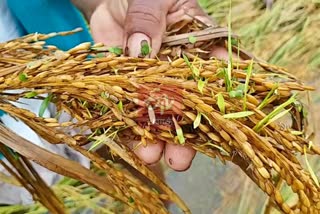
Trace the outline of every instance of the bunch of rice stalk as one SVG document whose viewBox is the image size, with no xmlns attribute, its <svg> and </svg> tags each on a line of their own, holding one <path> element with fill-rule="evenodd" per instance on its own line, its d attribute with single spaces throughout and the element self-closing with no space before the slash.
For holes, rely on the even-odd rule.
<svg viewBox="0 0 320 214">
<path fill-rule="evenodd" d="M 52 186 L 52 190 L 57 196 L 64 204 L 65 211 L 68 213 L 84 213 L 82 212 L 91 213 L 107 213 L 105 214 L 118 213 L 130 214 L 135 213 L 133 209 L 128 207 L 123 203 L 112 198 L 102 193 L 89 185 L 73 179 L 65 177 L 56 184 Z M 40 203 L 36 203 L 28 205 L 22 205 L 0 206 L 0 213 L 4 213 L 8 214 L 15 213 L 48 213 L 48 209 Z M 10 178 L 10 183 L 15 183 L 14 186 L 21 186 L 16 183 L 14 179 Z"/>
<path fill-rule="evenodd" d="M 124 214 L 134 213 L 134 210 L 127 207 L 122 202 L 116 201 L 88 185 L 69 178 L 65 178 L 56 185 L 52 186 L 52 189 L 57 196 L 63 201 L 67 213 L 77 213 L 81 212 L 98 213 L 105 213 L 109 214 L 114 213 L 126 213 Z M 4 213 L 8 214 L 15 213 L 48 213 L 48 209 L 39 203 L 35 203 L 30 205 L 23 205 L 1 206 L 0 209 L 0 213 Z"/>
<path fill-rule="evenodd" d="M 311 145 L 307 136 L 303 105 L 299 100 L 299 94 L 314 89 L 300 83 L 281 68 L 256 60 L 234 61 L 224 62 L 208 57 L 209 50 L 224 37 L 229 36 L 228 49 L 237 49 L 237 44 L 232 48 L 229 32 L 222 28 L 206 28 L 195 21 L 191 26 L 184 23 L 179 23 L 176 31 L 169 31 L 158 59 L 131 58 L 118 55 L 122 52 L 115 48 L 107 49 L 101 44 L 84 43 L 64 52 L 52 46 L 46 46 L 44 40 L 57 34 L 44 35 L 40 34 L 29 35 L 0 45 L 0 109 L 21 120 L 47 141 L 56 144 L 63 143 L 87 157 L 100 169 L 107 171 L 104 177 L 80 173 L 80 166 L 76 167 L 58 157 L 51 155 L 50 160 L 56 158 L 65 175 L 85 182 L 105 193 L 124 202 L 143 213 L 152 213 L 153 209 L 160 213 L 167 213 L 163 201 L 173 201 L 186 213 L 190 212 L 182 200 L 165 184 L 152 173 L 129 149 L 127 143 L 135 139 L 140 140 L 141 146 L 161 140 L 165 142 L 191 146 L 198 151 L 212 158 L 219 158 L 222 162 L 231 161 L 240 167 L 277 205 L 285 213 L 296 211 L 303 213 L 318 212 L 320 208 L 319 195 L 319 184 L 313 172 L 305 170 L 297 159 L 297 154 L 320 154 L 320 149 L 315 145 Z M 105 144 L 113 155 L 117 155 L 139 171 L 159 187 L 160 193 L 154 191 L 129 173 L 117 170 L 111 162 L 105 160 L 94 152 L 94 147 Z M 1 142 L 21 154 L 52 170 L 57 170 L 48 159 L 49 153 L 21 139 L 16 143 L 1 137 Z M 20 98 L 41 99 L 45 93 L 50 95 L 45 99 L 39 116 L 26 110 L 17 108 L 12 103 Z M 278 188 L 278 180 L 283 180 L 298 196 L 298 202 L 292 207 L 285 203 Z M 58 108 L 57 118 L 43 118 L 41 113 L 50 101 Z M 59 122 L 60 112 L 68 112 L 76 121 Z M 290 124 L 284 126 L 276 122 L 281 118 L 291 114 Z M 77 135 L 72 135 L 67 131 L 74 128 L 80 130 Z M 8 93 L 9 90 L 24 89 L 22 93 Z M 1 136 L 8 136 L 8 131 L 1 128 Z M 102 180 L 109 184 L 107 189 L 101 186 Z M 89 151 L 85 145 L 91 145 Z M 106 57 L 100 53 L 108 53 Z M 98 179 L 94 181 L 88 177 Z"/>
<path fill-rule="evenodd" d="M 16 179 L 12 184 L 17 183 L 27 189 L 34 199 L 38 201 L 42 204 L 47 207 L 47 209 L 54 213 L 64 213 L 64 208 L 61 202 L 43 180 L 36 171 L 28 160 L 24 157 L 17 154 L 2 144 L 0 144 L 0 151 L 6 159 L 6 161 L 0 160 L 0 164 Z M 9 208 L 5 207 L 4 209 L 0 209 L 1 213 L 10 213 L 15 212 L 22 209 L 25 210 L 25 207 L 15 206 Z M 8 181 L 8 177 L 6 176 L 6 177 Z"/>
</svg>

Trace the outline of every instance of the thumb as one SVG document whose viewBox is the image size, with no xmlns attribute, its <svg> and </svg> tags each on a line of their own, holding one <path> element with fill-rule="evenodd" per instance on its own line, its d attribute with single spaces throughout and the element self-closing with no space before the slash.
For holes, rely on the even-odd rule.
<svg viewBox="0 0 320 214">
<path fill-rule="evenodd" d="M 157 54 L 160 49 L 162 42 L 162 38 L 166 30 L 166 17 L 170 8 L 174 4 L 175 0 L 130 0 L 128 7 L 127 14 L 124 25 L 124 48 L 127 55 L 134 57 L 153 57 Z M 148 47 L 151 47 L 151 52 L 148 51 Z"/>
</svg>

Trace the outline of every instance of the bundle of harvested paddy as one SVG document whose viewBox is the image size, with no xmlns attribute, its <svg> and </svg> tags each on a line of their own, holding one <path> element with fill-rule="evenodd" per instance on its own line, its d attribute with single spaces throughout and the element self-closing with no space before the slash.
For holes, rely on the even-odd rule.
<svg viewBox="0 0 320 214">
<path fill-rule="evenodd" d="M 308 172 L 301 165 L 296 156 L 298 154 L 320 154 L 319 148 L 309 142 L 306 127 L 303 104 L 299 101 L 297 91 L 301 94 L 314 88 L 305 86 L 281 68 L 262 62 L 258 59 L 226 62 L 207 57 L 208 53 L 217 42 L 221 43 L 228 33 L 224 28 L 207 28 L 196 22 L 191 25 L 180 23 L 169 30 L 158 59 L 133 58 L 122 56 L 119 48 L 107 48 L 100 44 L 83 43 L 66 52 L 51 46 L 46 46 L 44 40 L 58 34 L 34 34 L 0 45 L 0 109 L 21 120 L 47 141 L 54 144 L 65 144 L 87 157 L 100 169 L 106 171 L 106 176 L 99 176 L 76 165 L 53 155 L 16 137 L 5 129 L 1 128 L 1 143 L 48 168 L 82 181 L 144 213 L 152 213 L 154 209 L 159 213 L 168 213 L 163 201 L 173 201 L 186 213 L 190 212 L 184 202 L 164 183 L 151 172 L 128 148 L 127 143 L 134 139 L 140 140 L 142 145 L 159 141 L 191 146 L 198 151 L 212 158 L 218 157 L 222 162 L 231 161 L 239 166 L 278 206 L 285 213 L 299 211 L 303 213 L 318 212 L 320 208 L 318 182 L 312 171 Z M 111 161 L 106 161 L 91 149 L 104 143 L 112 154 L 120 157 L 143 174 L 159 187 L 160 193 L 149 188 L 138 179 L 127 172 L 117 170 Z M 38 115 L 16 107 L 10 101 L 16 101 L 20 98 L 45 99 Z M 285 181 L 298 196 L 299 200 L 293 207 L 288 206 L 284 201 L 278 188 L 279 179 Z M 51 101 L 58 109 L 57 118 L 43 118 L 41 114 Z M 60 112 L 66 112 L 77 120 L 60 123 L 58 117 Z M 292 118 L 290 126 L 282 126 L 276 120 L 290 114 Z M 71 127 L 80 130 L 77 135 L 67 134 Z M 9 90 L 24 89 L 21 93 L 8 93 Z M 251 58 L 243 51 L 238 52 L 245 59 Z M 52 159 L 59 162 L 60 168 L 52 163 Z M 237 42 L 233 41 L 233 49 L 237 51 Z M 89 150 L 83 146 L 92 144 Z M 12 139 L 17 139 L 17 143 L 12 143 Z M 227 43 L 231 49 L 231 40 Z M 143 47 L 147 52 L 149 47 Z"/>
</svg>

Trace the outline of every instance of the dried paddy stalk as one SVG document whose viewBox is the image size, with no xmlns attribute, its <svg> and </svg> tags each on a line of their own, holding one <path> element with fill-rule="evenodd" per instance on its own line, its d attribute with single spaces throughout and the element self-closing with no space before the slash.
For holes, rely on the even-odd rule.
<svg viewBox="0 0 320 214">
<path fill-rule="evenodd" d="M 140 140 L 142 144 L 154 143 L 158 140 L 190 146 L 212 158 L 218 157 L 222 162 L 231 161 L 238 165 L 270 198 L 285 213 L 292 213 L 296 211 L 303 213 L 318 213 L 320 209 L 319 187 L 313 172 L 304 169 L 296 157 L 300 154 L 320 154 L 320 149 L 315 145 L 310 146 L 303 104 L 299 102 L 302 94 L 314 89 L 302 84 L 283 69 L 263 62 L 241 51 L 244 61 L 235 60 L 231 69 L 231 78 L 227 75 L 228 62 L 217 60 L 209 57 L 210 50 L 218 43 L 223 44 L 228 34 L 224 28 L 207 28 L 196 22 L 189 24 L 182 22 L 168 29 L 167 37 L 157 59 L 132 58 L 111 53 L 101 44 L 84 43 L 64 52 L 52 46 L 46 46 L 44 40 L 57 34 L 44 35 L 40 34 L 29 35 L 0 45 L 0 109 L 21 120 L 50 143 L 65 144 L 89 158 L 98 168 L 107 172 L 105 179 L 112 190 L 100 188 L 99 190 L 123 201 L 143 213 L 151 213 L 155 210 L 159 213 L 168 213 L 163 201 L 173 201 L 186 213 L 190 213 L 185 203 L 162 181 L 153 173 L 130 151 L 127 143 L 133 140 Z M 138 170 L 159 188 L 160 193 L 155 192 L 128 172 L 117 170 L 110 161 L 106 161 L 93 151 L 100 145 L 106 145 L 112 154 L 118 156 Z M 45 118 L 14 106 L 14 102 L 21 98 L 36 99 L 44 99 L 43 109 L 51 102 L 57 106 L 57 117 Z M 285 203 L 277 185 L 278 176 L 289 185 L 299 198 L 294 208 Z M 76 121 L 59 122 L 60 112 L 68 112 Z M 277 121 L 291 115 L 290 123 L 286 125 Z M 68 131 L 73 128 L 80 130 L 77 135 L 71 135 Z M 79 175 L 68 172 L 68 176 L 79 179 Z M 13 94 L 9 92 L 18 89 L 24 90 Z M 14 148 L 18 152 L 23 154 L 20 148 Z M 44 98 L 44 94 L 50 94 L 49 98 Z M 95 188 L 100 185 L 91 183 Z M 89 181 L 82 177 L 84 183 Z"/>
</svg>

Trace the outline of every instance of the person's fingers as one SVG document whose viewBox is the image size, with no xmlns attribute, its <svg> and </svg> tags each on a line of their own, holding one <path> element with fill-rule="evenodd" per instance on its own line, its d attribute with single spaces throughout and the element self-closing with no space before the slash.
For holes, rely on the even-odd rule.
<svg viewBox="0 0 320 214">
<path fill-rule="evenodd" d="M 147 145 L 148 146 L 138 145 L 140 142 L 134 142 L 133 145 L 133 150 L 136 155 L 143 161 L 148 165 L 153 164 L 157 162 L 161 159 L 163 152 L 164 147 L 164 143 L 163 141 L 159 141 L 155 143 L 152 143 L 148 142 Z"/>
<path fill-rule="evenodd" d="M 191 165 L 192 161 L 195 156 L 196 152 L 194 149 L 189 146 L 185 146 L 172 144 L 167 143 L 165 147 L 164 153 L 164 157 L 166 162 L 173 170 L 178 171 L 184 171 L 188 169 Z"/>
<path fill-rule="evenodd" d="M 229 56 L 227 48 L 226 48 L 222 46 L 214 46 L 211 51 L 210 54 L 211 57 L 214 57 L 220 60 L 224 60 L 227 61 L 229 60 Z M 232 58 L 236 60 L 238 60 L 238 56 L 237 54 L 233 52 L 232 54 Z M 242 60 L 240 56 L 239 59 L 240 60 Z"/>
<path fill-rule="evenodd" d="M 212 50 L 211 51 L 210 56 L 214 57 L 220 60 L 228 60 L 229 58 L 228 52 L 226 48 L 221 46 L 214 46 Z"/>
<path fill-rule="evenodd" d="M 194 18 L 200 21 L 208 26 L 212 26 L 215 25 L 215 24 L 212 18 L 206 13 L 204 11 L 199 5 L 197 0 L 178 0 L 170 9 L 167 18 L 167 24 L 170 25 L 179 22 L 183 20 L 193 20 Z"/>
<path fill-rule="evenodd" d="M 125 20 L 127 12 L 128 6 L 128 0 L 104 0 L 106 1 L 108 5 L 108 9 L 110 13 L 113 18 L 119 25 L 123 27 Z"/>
<path fill-rule="evenodd" d="M 137 57 L 144 54 L 145 56 L 149 52 L 142 53 L 142 49 L 141 44 L 147 42 L 151 50 L 150 56 L 153 57 L 157 54 L 160 48 L 162 42 L 162 38 L 166 30 L 166 17 L 169 10 L 175 1 L 173 0 L 131 0 L 129 2 L 128 9 L 124 25 L 124 48 L 129 52 L 130 56 Z"/>
<path fill-rule="evenodd" d="M 121 25 L 117 22 L 109 12 L 107 8 L 108 8 L 108 6 L 105 2 L 104 4 L 99 5 L 95 10 L 91 16 L 90 21 L 90 25 L 92 36 L 95 42 L 100 42 L 104 43 L 107 47 L 121 47 L 122 45 L 123 39 L 122 34 L 123 36 L 123 29 Z"/>
</svg>

